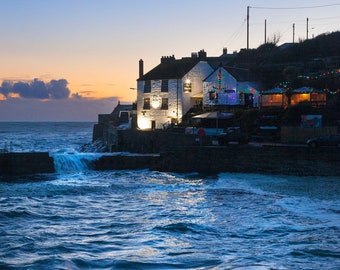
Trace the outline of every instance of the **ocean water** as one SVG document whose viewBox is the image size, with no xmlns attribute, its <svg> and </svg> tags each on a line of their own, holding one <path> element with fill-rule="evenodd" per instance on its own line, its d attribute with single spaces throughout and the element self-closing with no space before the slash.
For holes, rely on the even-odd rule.
<svg viewBox="0 0 340 270">
<path fill-rule="evenodd" d="M 340 179 L 336 177 L 307 177 L 227 173 L 211 176 L 200 175 L 194 172 L 190 174 L 178 174 L 144 170 L 104 171 L 91 171 L 91 160 L 99 157 L 101 153 L 80 153 L 80 147 L 91 141 L 93 123 L 0 123 L 0 148 L 5 146 L 13 151 L 49 151 L 54 158 L 57 172 L 49 175 L 24 176 L 8 178 L 1 176 L 0 189 L 0 269 L 243 269 L 340 269 Z"/>
</svg>

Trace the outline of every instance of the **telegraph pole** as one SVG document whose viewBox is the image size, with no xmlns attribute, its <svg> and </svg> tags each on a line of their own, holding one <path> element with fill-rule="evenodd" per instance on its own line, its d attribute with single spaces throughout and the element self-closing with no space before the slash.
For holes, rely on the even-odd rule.
<svg viewBox="0 0 340 270">
<path fill-rule="evenodd" d="M 247 51 L 249 48 L 249 12 L 250 6 L 247 6 Z"/>
<path fill-rule="evenodd" d="M 306 37 L 307 41 L 309 38 L 308 36 L 309 32 L 308 26 L 309 20 L 307 16 L 306 30 Z"/>
<path fill-rule="evenodd" d="M 264 31 L 265 29 L 264 38 L 264 44 L 268 43 L 267 42 L 266 33 L 267 35 L 267 21 L 265 18 L 265 27 Z"/>
<path fill-rule="evenodd" d="M 293 43 L 295 43 L 295 23 L 293 23 Z"/>
</svg>

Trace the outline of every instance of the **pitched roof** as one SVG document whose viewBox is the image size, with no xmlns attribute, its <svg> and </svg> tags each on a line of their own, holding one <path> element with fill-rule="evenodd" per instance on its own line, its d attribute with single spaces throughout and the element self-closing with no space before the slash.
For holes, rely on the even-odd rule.
<svg viewBox="0 0 340 270">
<path fill-rule="evenodd" d="M 226 66 L 221 66 L 221 65 L 218 67 L 205 78 L 204 81 L 206 80 L 216 72 L 221 67 L 226 71 L 238 81 L 242 82 L 243 81 L 251 81 L 251 80 L 255 81 L 254 77 L 253 79 L 248 69 L 234 67 Z M 210 62 L 209 60 L 209 63 L 212 67 L 214 63 L 215 62 Z"/>
<path fill-rule="evenodd" d="M 111 114 L 112 117 L 117 117 L 117 118 L 119 117 L 119 113 L 122 111 L 132 111 L 133 109 L 133 104 L 121 104 L 119 101 L 117 105 L 114 109 Z"/>
<path fill-rule="evenodd" d="M 273 88 L 262 92 L 262 95 L 279 94 L 284 94 L 285 90 L 284 88 Z"/>
<path fill-rule="evenodd" d="M 162 59 L 161 63 L 137 80 L 140 81 L 154 80 L 169 79 L 179 79 L 184 77 L 184 75 L 188 73 L 200 60 L 201 59 L 195 58 L 184 58 L 176 60 L 177 59 L 171 58 L 167 58 L 169 59 Z"/>
</svg>

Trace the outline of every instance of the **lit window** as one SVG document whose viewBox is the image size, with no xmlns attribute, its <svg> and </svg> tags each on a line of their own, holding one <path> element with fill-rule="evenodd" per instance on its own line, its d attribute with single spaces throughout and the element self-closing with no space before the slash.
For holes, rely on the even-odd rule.
<svg viewBox="0 0 340 270">
<path fill-rule="evenodd" d="M 161 92 L 168 92 L 168 80 L 162 80 L 161 88 Z"/>
<path fill-rule="evenodd" d="M 145 81 L 144 88 L 144 93 L 150 93 L 151 91 L 151 81 Z"/>
<path fill-rule="evenodd" d="M 161 107 L 162 110 L 167 110 L 168 108 L 168 98 L 162 98 L 162 102 Z"/>
<path fill-rule="evenodd" d="M 209 99 L 211 100 L 215 100 L 216 98 L 216 92 L 214 91 L 210 91 L 209 94 Z"/>
<path fill-rule="evenodd" d="M 144 102 L 143 107 L 144 110 L 149 110 L 150 108 L 150 98 L 144 98 Z"/>
<path fill-rule="evenodd" d="M 184 82 L 183 87 L 183 91 L 184 93 L 188 93 L 191 92 L 192 86 L 191 82 L 188 80 Z"/>
</svg>

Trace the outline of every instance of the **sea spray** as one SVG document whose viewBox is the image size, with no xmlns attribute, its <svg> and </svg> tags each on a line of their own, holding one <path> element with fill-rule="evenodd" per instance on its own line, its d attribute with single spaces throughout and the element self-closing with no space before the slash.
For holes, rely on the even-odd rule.
<svg viewBox="0 0 340 270">
<path fill-rule="evenodd" d="M 87 171 L 91 169 L 93 169 L 93 161 L 97 160 L 103 154 L 95 153 L 80 153 L 76 151 L 72 150 L 74 151 L 59 152 L 61 151 L 51 154 L 54 159 L 55 171 L 58 173 L 63 173 L 78 172 Z"/>
</svg>

